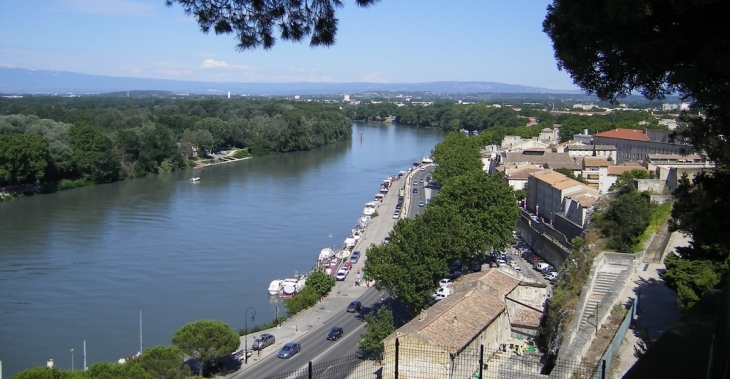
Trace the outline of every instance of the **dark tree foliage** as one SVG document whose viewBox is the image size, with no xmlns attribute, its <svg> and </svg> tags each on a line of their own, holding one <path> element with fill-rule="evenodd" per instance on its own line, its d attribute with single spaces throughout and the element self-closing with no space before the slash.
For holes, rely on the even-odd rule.
<svg viewBox="0 0 730 379">
<path fill-rule="evenodd" d="M 167 7 L 177 3 L 182 7 L 186 15 L 191 15 L 197 20 L 202 32 L 208 33 L 212 28 L 216 34 L 228 34 L 235 33 L 238 40 L 238 49 L 243 50 L 260 48 L 269 49 L 273 47 L 277 40 L 275 36 L 277 28 L 282 40 L 299 42 L 310 35 L 310 47 L 334 45 L 338 24 L 335 12 L 343 6 L 341 0 L 269 0 L 265 1 L 257 0 L 166 0 Z M 355 0 L 357 6 L 368 7 L 380 0 Z"/>
<path fill-rule="evenodd" d="M 636 91 L 653 100 L 675 93 L 691 104 L 692 112 L 683 114 L 688 127 L 682 129 L 681 135 L 688 138 L 697 151 L 705 152 L 717 165 L 718 175 L 705 175 L 693 191 L 687 181 L 678 192 L 672 215 L 679 230 L 691 231 L 693 241 L 689 248 L 683 250 L 679 257 L 699 264 L 708 255 L 718 275 L 727 271 L 727 260 L 714 260 L 726 256 L 727 245 L 702 234 L 704 230 L 729 230 L 730 220 L 725 214 L 700 219 L 694 206 L 699 205 L 710 214 L 721 207 L 730 189 L 730 181 L 725 174 L 730 164 L 730 85 L 730 29 L 726 26 L 730 17 L 730 8 L 725 0 L 677 0 L 666 2 L 642 0 L 623 2 L 604 0 L 554 0 L 543 24 L 544 30 L 552 40 L 559 68 L 566 69 L 580 87 L 604 100 L 616 101 Z M 685 278 L 685 285 L 672 285 L 678 292 L 680 304 L 691 303 L 696 290 L 705 288 L 704 275 L 685 275 L 681 264 L 670 265 L 668 260 L 666 275 Z M 700 205 L 697 198 L 705 198 Z"/>
<path fill-rule="evenodd" d="M 188 99 L 182 100 L 154 98 L 150 99 L 99 97 L 65 98 L 50 97 L 32 97 L 10 100 L 0 98 L 0 114 L 14 113 L 0 117 L 0 181 L 21 184 L 43 178 L 43 191 L 48 192 L 89 183 L 105 183 L 129 177 L 137 177 L 183 169 L 199 158 L 205 158 L 206 152 L 231 147 L 246 148 L 239 156 L 259 155 L 311 149 L 351 138 L 351 122 L 338 107 L 316 103 L 303 103 L 283 101 L 227 101 L 217 98 Z"/>
<path fill-rule="evenodd" d="M 611 201 L 607 209 L 603 212 L 594 216 L 593 222 L 595 223 L 602 235 L 608 239 L 606 247 L 622 253 L 632 253 L 635 246 L 640 236 L 649 224 L 651 215 L 655 205 L 650 201 L 650 197 L 645 193 L 641 193 L 633 189 L 629 189 Z"/>
</svg>

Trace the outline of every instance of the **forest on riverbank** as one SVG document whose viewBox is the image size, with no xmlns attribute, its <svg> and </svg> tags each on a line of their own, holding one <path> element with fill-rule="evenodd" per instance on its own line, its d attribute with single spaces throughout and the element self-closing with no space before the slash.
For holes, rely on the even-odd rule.
<svg viewBox="0 0 730 379">
<path fill-rule="evenodd" d="M 283 100 L 248 100 L 216 98 L 187 99 L 86 97 L 31 97 L 19 99 L 0 99 L 0 186 L 18 190 L 30 186 L 44 193 L 86 185 L 110 182 L 187 168 L 210 152 L 233 148 L 245 149 L 238 155 L 263 155 L 308 150 L 351 138 L 351 120 L 336 106 L 313 102 L 295 102 Z"/>
</svg>

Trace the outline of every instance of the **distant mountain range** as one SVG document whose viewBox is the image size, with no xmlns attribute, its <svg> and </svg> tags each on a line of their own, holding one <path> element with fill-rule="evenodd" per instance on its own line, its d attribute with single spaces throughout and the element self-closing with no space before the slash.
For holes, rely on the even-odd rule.
<svg viewBox="0 0 730 379">
<path fill-rule="evenodd" d="M 268 83 L 261 82 L 257 83 L 236 82 L 226 83 L 134 78 L 102 76 L 60 71 L 33 70 L 22 68 L 4 67 L 0 66 L 0 93 L 9 94 L 100 94 L 112 92 L 150 90 L 197 94 L 223 95 L 229 92 L 236 95 L 275 95 L 279 96 L 349 94 L 377 91 L 382 92 L 431 92 L 445 94 L 470 93 L 549 94 L 583 94 L 578 90 L 557 90 L 490 82 L 460 82 L 450 81 L 419 83 L 373 83 L 363 82 L 341 83 L 316 82 Z"/>
</svg>

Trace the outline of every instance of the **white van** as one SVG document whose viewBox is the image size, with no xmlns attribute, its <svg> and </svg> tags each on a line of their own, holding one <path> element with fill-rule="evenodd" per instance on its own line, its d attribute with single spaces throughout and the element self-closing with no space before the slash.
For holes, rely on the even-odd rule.
<svg viewBox="0 0 730 379">
<path fill-rule="evenodd" d="M 538 262 L 534 264 L 534 269 L 538 271 L 542 271 L 545 268 L 551 265 L 547 264 L 549 263 L 543 262 Z"/>
</svg>

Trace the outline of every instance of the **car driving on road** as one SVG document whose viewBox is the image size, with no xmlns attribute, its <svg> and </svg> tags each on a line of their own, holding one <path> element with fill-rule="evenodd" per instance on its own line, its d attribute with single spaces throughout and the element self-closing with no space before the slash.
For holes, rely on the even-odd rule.
<svg viewBox="0 0 730 379">
<path fill-rule="evenodd" d="M 361 308 L 361 302 L 359 301 L 353 301 L 348 305 L 347 312 L 350 313 L 356 313 L 360 312 Z"/>
<path fill-rule="evenodd" d="M 301 349 L 301 345 L 298 343 L 296 343 L 291 342 L 284 345 L 278 354 L 279 359 L 280 358 L 287 359 L 298 353 Z"/>
<path fill-rule="evenodd" d="M 327 340 L 335 341 L 336 340 L 340 338 L 344 333 L 343 328 L 339 327 L 333 327 L 327 336 Z"/>
</svg>

